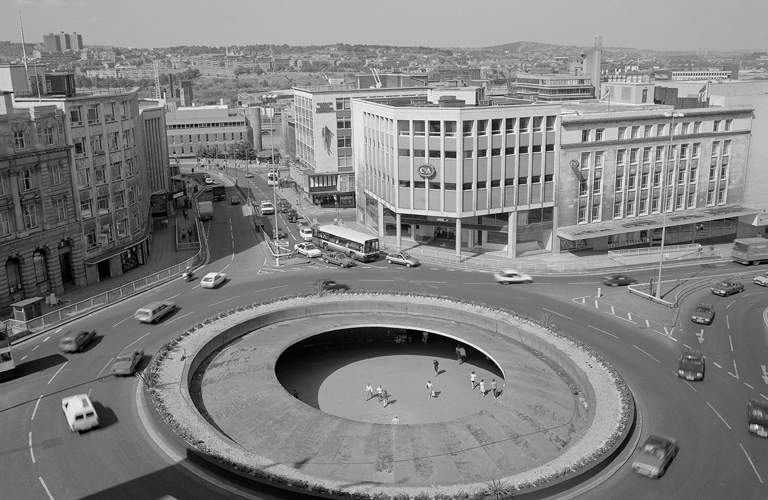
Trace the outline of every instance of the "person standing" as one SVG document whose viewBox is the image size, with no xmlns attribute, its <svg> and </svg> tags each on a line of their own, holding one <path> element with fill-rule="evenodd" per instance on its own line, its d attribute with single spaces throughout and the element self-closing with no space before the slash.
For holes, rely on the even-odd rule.
<svg viewBox="0 0 768 500">
<path fill-rule="evenodd" d="M 480 390 L 484 398 L 486 394 L 484 383 L 484 379 L 481 379 L 479 384 Z"/>
<path fill-rule="evenodd" d="M 466 361 L 466 352 L 464 347 L 462 346 L 461 345 L 460 350 L 461 364 L 465 363 Z"/>
<path fill-rule="evenodd" d="M 380 384 L 376 389 L 379 400 L 380 403 L 382 399 L 382 388 Z"/>
<path fill-rule="evenodd" d="M 369 382 L 366 386 L 366 401 L 370 400 L 373 396 L 373 389 L 370 383 Z"/>
<path fill-rule="evenodd" d="M 428 391 L 428 397 L 431 398 L 433 397 L 433 385 L 429 379 L 426 385 L 426 386 L 426 387 Z"/>
<path fill-rule="evenodd" d="M 433 362 L 433 366 L 435 374 L 435 377 L 438 376 L 439 372 L 439 363 L 437 359 L 434 359 Z"/>
<path fill-rule="evenodd" d="M 396 416 L 391 420 L 391 425 L 398 425 L 399 423 L 399 419 L 398 415 L 394 415 Z"/>
<path fill-rule="evenodd" d="M 423 330 L 422 337 L 422 343 L 427 344 L 428 336 L 428 332 L 424 331 Z"/>
<path fill-rule="evenodd" d="M 498 398 L 497 397 L 497 384 L 494 377 L 491 382 L 490 389 L 494 399 Z"/>
<path fill-rule="evenodd" d="M 474 371 L 472 371 L 470 376 L 471 382 L 471 386 L 472 390 L 474 390 L 476 386 L 476 375 Z"/>
<path fill-rule="evenodd" d="M 386 408 L 388 404 L 388 398 L 389 396 L 386 390 L 384 389 L 382 392 L 383 409 L 384 408 Z"/>
<path fill-rule="evenodd" d="M 457 345 L 455 349 L 455 353 L 458 361 L 460 365 L 461 363 L 461 346 L 459 345 Z"/>
</svg>

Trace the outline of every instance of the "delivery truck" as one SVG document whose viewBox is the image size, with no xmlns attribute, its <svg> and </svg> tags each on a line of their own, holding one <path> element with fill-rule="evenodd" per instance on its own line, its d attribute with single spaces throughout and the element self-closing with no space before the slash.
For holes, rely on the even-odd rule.
<svg viewBox="0 0 768 500">
<path fill-rule="evenodd" d="M 225 186 L 221 185 L 213 185 L 212 190 L 213 200 L 216 201 L 226 200 L 226 197 Z"/>
<path fill-rule="evenodd" d="M 756 265 L 762 262 L 768 262 L 768 239 L 759 238 L 746 238 L 734 240 L 734 246 L 731 252 L 732 259 L 736 262 L 747 265 Z"/>
<path fill-rule="evenodd" d="M 198 208 L 201 220 L 211 220 L 213 217 L 213 203 L 210 201 L 200 201 L 198 204 Z"/>
</svg>

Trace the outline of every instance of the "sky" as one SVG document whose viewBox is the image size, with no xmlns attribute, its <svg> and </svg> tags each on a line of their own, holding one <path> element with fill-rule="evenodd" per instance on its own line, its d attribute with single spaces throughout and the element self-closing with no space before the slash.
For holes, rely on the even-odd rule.
<svg viewBox="0 0 768 500">
<path fill-rule="evenodd" d="M 597 34 L 603 36 L 603 46 L 675 51 L 705 50 L 735 50 L 768 51 L 768 0 L 368 0 L 280 0 L 273 2 L 254 0 L 20 0 L 0 0 L 0 41 L 20 42 L 19 11 L 23 21 L 25 40 L 29 43 L 41 42 L 44 34 L 61 32 L 82 34 L 85 45 L 106 45 L 140 48 L 198 45 L 214 46 L 259 44 L 324 45 L 336 43 L 453 48 L 484 47 L 522 41 L 591 47 Z"/>
</svg>

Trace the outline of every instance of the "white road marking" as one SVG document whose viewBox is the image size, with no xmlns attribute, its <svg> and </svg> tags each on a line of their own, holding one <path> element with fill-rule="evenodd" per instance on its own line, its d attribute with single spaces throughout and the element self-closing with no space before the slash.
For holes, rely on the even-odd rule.
<svg viewBox="0 0 768 500">
<path fill-rule="evenodd" d="M 180 294 L 176 294 L 176 295 L 169 297 L 164 300 L 167 300 L 168 301 L 172 299 L 180 296 Z"/>
<path fill-rule="evenodd" d="M 635 324 L 636 324 L 635 322 L 630 319 L 625 318 L 620 316 L 609 313 L 607 313 L 613 315 L 615 318 L 628 322 Z"/>
<path fill-rule="evenodd" d="M 64 327 L 60 328 L 59 328 L 53 332 L 55 334 L 59 333 L 63 328 Z"/>
<path fill-rule="evenodd" d="M 51 378 L 48 383 L 49 386 L 50 384 L 62 369 L 67 365 L 68 361 L 64 363 L 59 369 Z"/>
<path fill-rule="evenodd" d="M 635 345 L 632 346 L 634 347 L 645 354 L 649 357 L 654 360 L 658 363 L 660 363 L 660 361 L 651 355 L 647 352 L 640 348 Z"/>
<path fill-rule="evenodd" d="M 721 420 L 728 428 L 730 431 L 731 427 L 716 410 L 712 406 L 708 401 L 707 404 L 712 410 Z"/>
<path fill-rule="evenodd" d="M 107 367 L 111 364 L 114 359 L 115 358 L 111 358 L 99 372 L 98 371 L 97 378 L 100 378 L 103 371 L 107 369 Z"/>
<path fill-rule="evenodd" d="M 591 325 L 588 325 L 588 327 L 592 328 L 600 332 L 611 336 L 618 339 L 619 337 L 606 331 L 600 329 Z"/>
<path fill-rule="evenodd" d="M 464 283 L 464 285 L 495 285 L 494 283 L 488 282 L 472 282 L 468 283 Z"/>
<path fill-rule="evenodd" d="M 256 293 L 263 292 L 276 289 L 283 288 L 287 287 L 289 285 L 282 285 L 280 286 L 272 287 L 264 289 L 259 290 L 255 290 Z"/>
<path fill-rule="evenodd" d="M 768 396 L 766 396 L 761 393 L 760 392 L 760 396 L 767 400 L 768 400 Z"/>
<path fill-rule="evenodd" d="M 754 390 L 754 387 L 751 385 L 745 382 L 744 381 L 744 385 L 748 387 L 753 390 Z"/>
<path fill-rule="evenodd" d="M 395 280 L 356 280 L 359 282 L 392 282 Z"/>
<path fill-rule="evenodd" d="M 730 327 L 729 318 L 727 314 L 726 316 L 726 320 L 727 328 L 730 329 Z"/>
<path fill-rule="evenodd" d="M 39 477 L 39 480 L 41 484 L 45 490 L 49 498 L 49 500 L 55 500 L 51 493 L 50 492 L 42 478 L 43 477 Z"/>
<path fill-rule="evenodd" d="M 33 433 L 29 432 L 29 450 L 31 455 L 32 463 L 35 464 L 36 462 L 33 450 L 32 441 L 32 434 Z"/>
<path fill-rule="evenodd" d="M 175 317 L 172 319 L 166 322 L 165 323 L 165 324 L 169 324 L 175 321 L 183 318 L 192 314 L 194 313 L 192 312 L 190 312 L 186 314 L 181 316 Z"/>
<path fill-rule="evenodd" d="M 39 348 L 40 347 L 39 343 L 38 345 L 35 345 L 32 350 L 34 351 L 35 350 Z"/>
<path fill-rule="evenodd" d="M 732 337 L 729 333 L 729 342 L 731 351 L 734 352 L 733 344 L 732 341 Z"/>
<path fill-rule="evenodd" d="M 33 421 L 35 417 L 39 404 L 43 396 L 44 395 L 40 395 L 35 405 L 31 419 Z"/>
<path fill-rule="evenodd" d="M 562 317 L 567 319 L 571 320 L 573 319 L 569 317 L 559 313 L 552 310 L 546 309 L 548 308 L 543 308 L 543 310 L 544 310 Z"/>
<path fill-rule="evenodd" d="M 722 368 L 722 366 L 715 362 L 712 363 L 719 368 L 723 369 Z"/>
<path fill-rule="evenodd" d="M 123 348 L 123 349 L 127 349 L 138 342 L 145 337 L 150 334 L 152 333 L 150 332 L 147 333 L 138 338 L 134 341 Z"/>
<path fill-rule="evenodd" d="M 698 392 L 693 386 L 693 385 L 688 382 L 689 381 L 683 380 L 693 391 L 694 389 L 694 392 Z M 677 375 L 677 373 L 674 374 Z"/>
<path fill-rule="evenodd" d="M 118 324 L 113 325 L 113 329 L 114 328 L 118 326 L 122 323 L 133 317 L 134 316 L 129 316 L 117 323 Z"/>
<path fill-rule="evenodd" d="M 648 328 L 650 328 L 650 323 L 648 319 L 645 320 L 646 326 Z"/>
<path fill-rule="evenodd" d="M 414 280 L 415 281 L 411 281 L 411 283 L 420 283 L 437 284 L 446 284 L 447 282 L 430 281 Z"/>
<path fill-rule="evenodd" d="M 738 380 L 739 379 L 738 374 L 736 363 L 734 358 L 733 363 L 734 369 L 734 373 L 728 372 L 728 374 L 732 376 Z"/>
<path fill-rule="evenodd" d="M 730 306 L 734 304 L 735 302 L 736 304 L 736 300 L 733 300 L 733 301 L 729 303 L 726 307 L 726 309 L 730 308 Z"/>
<path fill-rule="evenodd" d="M 50 337 L 51 336 L 47 337 L 43 340 L 43 342 L 47 342 L 50 338 Z"/>
<path fill-rule="evenodd" d="M 761 484 L 763 484 L 763 481 L 754 464 L 752 460 L 745 449 L 744 448 L 742 444 L 740 443 L 739 445 L 753 469 L 753 470 L 757 476 Z"/>
<path fill-rule="evenodd" d="M 595 307 L 599 309 L 599 304 L 597 300 L 595 300 L 594 303 L 595 303 Z"/>
<path fill-rule="evenodd" d="M 630 312 L 627 312 L 627 315 L 630 322 L 633 322 L 635 321 L 632 321 L 632 317 Z"/>
<path fill-rule="evenodd" d="M 223 300 L 219 302 L 211 304 L 209 304 L 209 307 L 221 304 L 228 301 L 239 297 L 240 296 L 235 296 Z"/>
<path fill-rule="evenodd" d="M 25 360 L 28 356 L 29 355 L 26 355 L 22 357 L 21 360 L 21 361 Z"/>
<path fill-rule="evenodd" d="M 615 310 L 614 306 L 611 306 L 611 314 L 614 315 L 615 315 Z"/>
</svg>

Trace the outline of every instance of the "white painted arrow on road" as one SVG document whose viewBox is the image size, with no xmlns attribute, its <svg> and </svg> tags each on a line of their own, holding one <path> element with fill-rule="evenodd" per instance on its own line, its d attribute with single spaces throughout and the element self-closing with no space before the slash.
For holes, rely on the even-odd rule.
<svg viewBox="0 0 768 500">
<path fill-rule="evenodd" d="M 698 334 L 697 332 L 696 335 L 698 338 L 700 344 L 703 343 L 704 339 L 704 331 L 702 328 L 701 330 Z"/>
<path fill-rule="evenodd" d="M 761 365 L 762 371 L 763 373 L 762 377 L 765 383 L 768 384 L 768 370 L 766 369 L 766 365 Z"/>
</svg>

